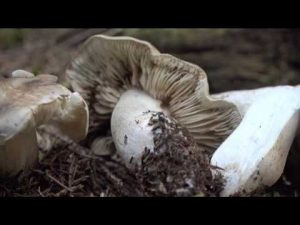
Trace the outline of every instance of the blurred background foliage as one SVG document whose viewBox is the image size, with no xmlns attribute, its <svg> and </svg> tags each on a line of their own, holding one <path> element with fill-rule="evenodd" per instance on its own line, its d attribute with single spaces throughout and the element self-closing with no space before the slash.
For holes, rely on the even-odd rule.
<svg viewBox="0 0 300 225">
<path fill-rule="evenodd" d="M 0 48 L 3 49 L 7 49 L 12 48 L 18 45 L 22 44 L 24 37 L 26 34 L 26 30 L 24 29 L 0 29 Z"/>
<path fill-rule="evenodd" d="M 300 57 L 299 53 L 300 45 L 300 30 L 282 29 L 103 29 L 0 29 L 0 74 L 6 76 L 17 68 L 30 70 L 35 73 L 50 73 L 62 76 L 68 63 L 82 42 L 91 35 L 100 33 L 110 35 L 124 35 L 139 38 L 150 42 L 163 53 L 168 53 L 180 58 L 198 65 L 206 71 L 210 84 L 211 92 L 218 92 L 233 89 L 253 88 L 270 85 L 293 84 L 300 84 Z"/>
</svg>

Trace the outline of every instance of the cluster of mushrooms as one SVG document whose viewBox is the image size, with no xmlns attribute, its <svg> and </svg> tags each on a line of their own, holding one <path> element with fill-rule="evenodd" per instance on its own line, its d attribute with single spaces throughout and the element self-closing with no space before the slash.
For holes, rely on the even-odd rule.
<svg viewBox="0 0 300 225">
<path fill-rule="evenodd" d="M 2 78 L 0 82 L 0 176 L 13 176 L 32 167 L 39 159 L 39 148 L 43 147 L 47 141 L 40 131 L 42 129 L 50 130 L 58 135 L 67 137 L 77 142 L 85 138 L 89 132 L 110 123 L 111 136 L 96 138 L 91 145 L 91 151 L 108 153 L 115 150 L 129 168 L 133 165 L 140 165 L 145 151 L 153 152 L 157 151 L 157 137 L 164 132 L 155 122 L 163 115 L 164 121 L 169 121 L 181 127 L 187 135 L 178 136 L 184 141 L 189 137 L 197 144 L 199 151 L 207 152 L 211 155 L 210 159 L 211 171 L 213 175 L 221 174 L 224 180 L 224 186 L 220 196 L 243 195 L 274 184 L 282 174 L 290 147 L 296 135 L 299 121 L 300 88 L 289 86 L 268 87 L 254 90 L 235 91 L 210 95 L 206 73 L 198 66 L 160 52 L 149 43 L 128 37 L 110 37 L 102 35 L 95 35 L 88 39 L 81 47 L 66 72 L 67 86 L 60 85 L 54 75 L 34 75 L 28 72 L 20 70 L 13 72 L 10 78 Z M 161 151 L 166 146 L 160 145 Z M 68 88 L 76 92 L 71 92 Z"/>
</svg>

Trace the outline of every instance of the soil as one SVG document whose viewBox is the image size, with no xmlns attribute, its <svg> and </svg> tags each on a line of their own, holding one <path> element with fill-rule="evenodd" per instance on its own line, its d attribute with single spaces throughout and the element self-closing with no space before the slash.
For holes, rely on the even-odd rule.
<svg viewBox="0 0 300 225">
<path fill-rule="evenodd" d="M 213 176 L 209 162 L 210 157 L 205 152 L 201 151 L 188 132 L 177 126 L 175 122 L 169 120 L 165 115 L 159 113 L 152 116 L 158 119 L 150 121 L 154 124 L 153 130 L 155 147 L 154 152 L 150 152 L 146 147 L 142 159 L 141 165 L 136 165 L 129 169 L 117 156 L 107 156 L 105 157 L 93 154 L 88 148 L 83 147 L 86 143 L 83 142 L 78 144 L 70 140 L 62 140 L 58 141 L 56 136 L 53 136 L 55 143 L 52 148 L 35 167 L 25 173 L 20 173 L 16 177 L 8 178 L 3 178 L 0 182 L 0 197 L 95 197 L 128 197 L 179 196 L 192 197 L 190 196 L 213 197 L 218 196 L 223 186 L 223 181 L 220 175 Z"/>
<path fill-rule="evenodd" d="M 300 30 L 278 29 L 0 29 L 0 75 L 6 77 L 13 71 L 17 69 L 25 69 L 36 74 L 45 73 L 57 75 L 62 83 L 64 82 L 64 71 L 70 60 L 75 55 L 79 45 L 91 35 L 100 33 L 110 35 L 126 35 L 136 37 L 150 42 L 162 52 L 171 54 L 200 66 L 207 72 L 210 88 L 210 93 L 215 93 L 229 90 L 246 89 L 277 85 L 295 85 L 300 83 Z M 65 143 L 51 151 L 42 162 L 38 165 L 28 174 L 20 176 L 16 179 L 4 180 L 0 182 L 0 196 L 141 196 L 145 195 L 143 187 L 144 183 L 140 179 L 138 174 L 128 170 L 119 160 L 106 157 L 90 156 L 82 145 Z M 274 186 L 254 196 L 297 196 L 300 189 L 300 176 L 298 172 L 300 168 L 300 143 L 297 138 L 293 144 L 288 158 L 284 174 Z M 175 190 L 169 189 L 164 185 L 170 194 Z M 166 177 L 157 177 L 161 180 L 166 181 Z M 211 196 L 209 191 L 203 195 Z M 154 155 L 147 160 L 154 159 Z M 76 148 L 82 148 L 78 152 Z"/>
<path fill-rule="evenodd" d="M 137 196 L 142 196 L 141 187 L 135 177 L 135 174 L 129 170 L 119 161 L 108 158 L 98 156 L 91 154 L 91 151 L 80 146 L 75 143 L 65 145 L 61 142 L 56 148 L 52 149 L 42 161 L 26 174 L 21 174 L 15 177 L 8 179 L 3 179 L 0 183 L 0 196 L 5 197 L 67 197 L 94 197 Z"/>
<path fill-rule="evenodd" d="M 145 147 L 145 150 L 141 161 L 141 165 L 137 167 L 136 171 L 139 179 L 144 188 L 144 193 L 149 196 L 186 196 L 184 197 L 199 195 L 208 197 L 209 196 L 218 196 L 223 187 L 223 181 L 220 175 L 213 177 L 210 165 L 210 155 L 206 153 L 205 149 L 200 149 L 189 133 L 189 132 L 179 126 L 165 115 L 159 112 L 148 112 L 152 114 L 149 123 L 152 128 L 154 147 L 154 151 L 151 151 Z"/>
</svg>

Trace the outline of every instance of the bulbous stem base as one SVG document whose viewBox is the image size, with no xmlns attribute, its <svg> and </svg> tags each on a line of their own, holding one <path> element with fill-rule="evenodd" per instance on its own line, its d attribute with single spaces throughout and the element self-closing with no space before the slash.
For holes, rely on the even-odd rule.
<svg viewBox="0 0 300 225">
<path fill-rule="evenodd" d="M 155 99 L 150 96 L 142 91 L 138 90 L 129 90 L 122 94 L 122 95 L 115 107 L 112 114 L 111 121 L 111 130 L 116 149 L 119 155 L 124 159 L 125 163 L 129 164 L 134 163 L 139 163 L 142 155 L 145 150 L 153 151 L 154 147 L 153 136 L 152 129 L 153 131 L 153 126 L 149 122 L 152 116 L 152 112 L 161 112 L 168 116 L 169 116 L 169 112 L 161 107 L 161 101 Z"/>
</svg>

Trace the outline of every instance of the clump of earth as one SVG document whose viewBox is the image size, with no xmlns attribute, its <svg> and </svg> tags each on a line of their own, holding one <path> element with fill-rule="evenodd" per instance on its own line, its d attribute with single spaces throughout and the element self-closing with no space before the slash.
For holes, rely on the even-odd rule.
<svg viewBox="0 0 300 225">
<path fill-rule="evenodd" d="M 154 127 L 152 131 L 154 136 L 154 151 L 151 151 L 145 147 L 140 166 L 137 166 L 137 175 L 144 188 L 145 194 L 151 196 L 193 196 L 197 195 L 206 196 L 217 196 L 222 189 L 223 185 L 223 181 L 221 175 L 213 177 L 210 164 L 210 156 L 204 149 L 200 149 L 187 130 L 185 130 L 179 126 L 162 113 L 158 112 L 148 112 L 153 114 L 152 115 L 149 122 Z"/>
</svg>

